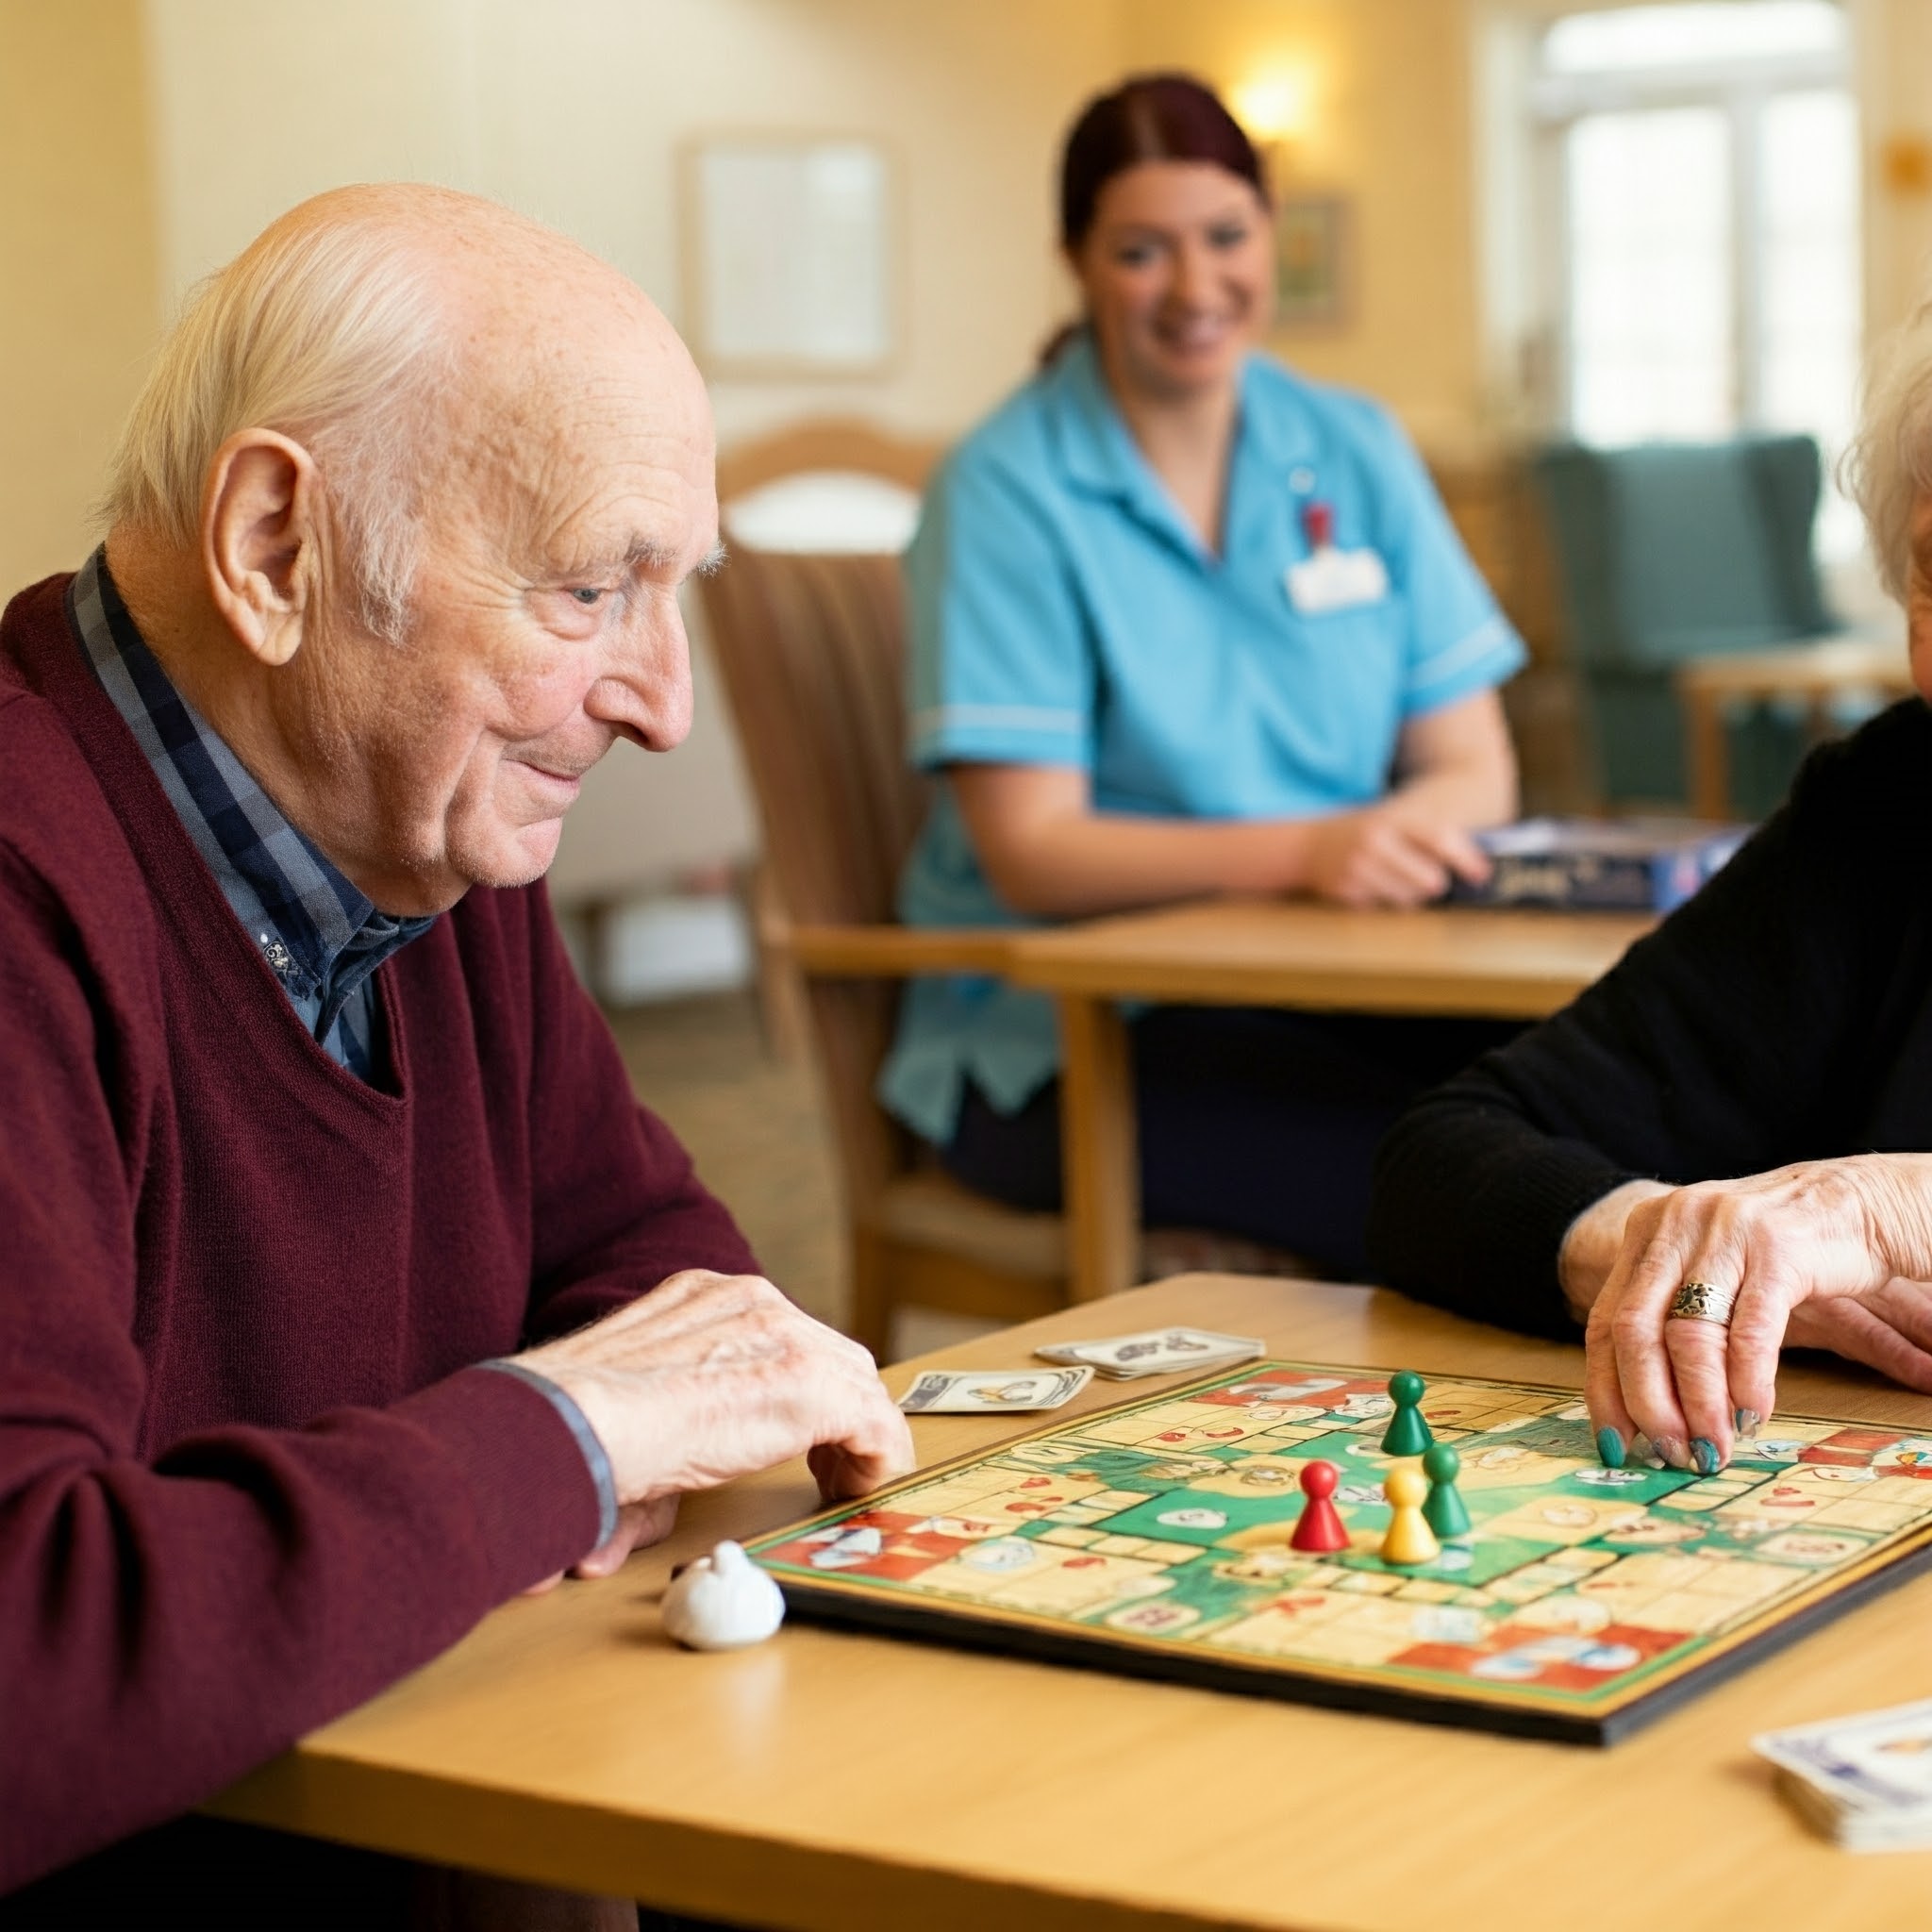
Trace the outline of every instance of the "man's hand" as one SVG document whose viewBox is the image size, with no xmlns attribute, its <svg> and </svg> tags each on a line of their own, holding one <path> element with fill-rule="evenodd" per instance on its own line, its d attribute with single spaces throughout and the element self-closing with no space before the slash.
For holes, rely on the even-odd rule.
<svg viewBox="0 0 1932 1932">
<path fill-rule="evenodd" d="M 1467 830 L 1411 804 L 1398 793 L 1378 804 L 1322 820 L 1313 826 L 1307 869 L 1307 888 L 1318 895 L 1350 907 L 1413 907 L 1436 899 L 1447 891 L 1453 875 L 1476 884 L 1489 877 L 1490 861 Z"/>
<path fill-rule="evenodd" d="M 1588 1308 L 1587 1395 L 1594 1425 L 1615 1430 L 1626 1445 L 1640 1430 L 1672 1466 L 1714 1473 L 1730 1456 L 1735 1431 L 1751 1429 L 1773 1410 L 1779 1351 L 1786 1343 L 1828 1347 L 1920 1388 L 1932 1379 L 1932 1313 L 1923 1283 L 1932 1276 L 1932 1156 L 1870 1155 L 1793 1164 L 1769 1173 L 1657 1191 L 1630 1204 L 1614 1259 Z M 1728 1324 L 1670 1316 L 1678 1288 L 1694 1279 L 1735 1297 Z M 1574 1307 L 1588 1293 L 1581 1266 L 1563 1270 Z"/>
<path fill-rule="evenodd" d="M 673 1276 L 632 1304 L 585 1329 L 514 1358 L 561 1388 L 578 1404 L 610 1459 L 619 1503 L 629 1513 L 613 1540 L 580 1564 L 616 1567 L 631 1545 L 611 1556 L 629 1529 L 636 1541 L 650 1541 L 669 1530 L 661 1506 L 684 1491 L 709 1488 L 806 1454 L 826 1501 L 860 1495 L 913 1466 L 911 1437 L 865 1349 L 803 1313 L 765 1279 L 692 1270 Z"/>
<path fill-rule="evenodd" d="M 615 1574 L 634 1550 L 660 1541 L 675 1529 L 679 1499 L 674 1494 L 652 1503 L 623 1505 L 619 1510 L 617 1525 L 610 1538 L 566 1572 L 558 1572 L 529 1587 L 524 1593 L 531 1595 L 543 1594 L 561 1583 L 566 1574 L 582 1578 L 600 1578 Z"/>
</svg>

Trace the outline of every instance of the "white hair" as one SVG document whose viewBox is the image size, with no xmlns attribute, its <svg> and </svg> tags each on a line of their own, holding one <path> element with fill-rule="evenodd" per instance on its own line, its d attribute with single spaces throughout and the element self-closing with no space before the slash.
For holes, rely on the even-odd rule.
<svg viewBox="0 0 1932 1932">
<path fill-rule="evenodd" d="M 1911 525 L 1915 496 L 1932 488 L 1932 289 L 1928 289 L 1907 320 L 1885 338 L 1871 357 L 1863 388 L 1859 426 L 1840 463 L 1840 482 L 1864 514 L 1874 556 L 1888 591 L 1904 602 L 1909 571 Z"/>
<path fill-rule="evenodd" d="M 397 641 L 407 634 L 422 543 L 423 503 L 438 455 L 433 403 L 451 375 L 453 359 L 427 256 L 402 224 L 378 217 L 277 225 L 198 286 L 163 344 L 120 438 L 102 505 L 104 517 L 156 529 L 185 547 L 196 541 L 207 474 L 221 443 L 242 428 L 270 428 L 303 445 L 316 462 L 329 529 L 370 630 Z"/>
</svg>

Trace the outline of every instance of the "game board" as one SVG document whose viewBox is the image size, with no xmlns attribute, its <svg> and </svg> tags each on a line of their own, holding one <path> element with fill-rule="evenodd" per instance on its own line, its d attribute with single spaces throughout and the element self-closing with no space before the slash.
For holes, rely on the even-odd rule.
<svg viewBox="0 0 1932 1932">
<path fill-rule="evenodd" d="M 934 1469 L 748 1544 L 801 1617 L 1232 1690 L 1562 1740 L 1606 1743 L 1932 1561 L 1932 1432 L 1780 1415 L 1716 1477 L 1599 1465 L 1585 1408 L 1574 1391 L 1465 1376 L 1431 1377 L 1421 1407 L 1437 1439 L 1457 1444 L 1472 1533 L 1423 1567 L 1399 1570 L 1380 1560 L 1388 1373 L 1278 1360 L 1252 1364 L 1065 1421 Z M 1335 1462 L 1351 1548 L 1328 1557 L 1291 1549 L 1304 1462 Z"/>
</svg>

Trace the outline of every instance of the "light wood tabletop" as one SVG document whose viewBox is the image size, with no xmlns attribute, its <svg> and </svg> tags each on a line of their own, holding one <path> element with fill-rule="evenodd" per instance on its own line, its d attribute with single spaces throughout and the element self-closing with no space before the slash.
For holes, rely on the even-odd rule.
<svg viewBox="0 0 1932 1932">
<path fill-rule="evenodd" d="M 1608 1751 L 1477 1735 L 790 1624 L 763 1647 L 709 1657 L 676 1651 L 659 1631 L 658 1601 L 674 1561 L 808 1513 L 815 1497 L 800 1464 L 690 1502 L 676 1536 L 603 1583 L 577 1583 L 502 1608 L 444 1657 L 236 1786 L 212 1807 L 226 1816 L 557 1885 L 609 1891 L 725 1921 L 823 1932 L 1257 1927 L 1348 1932 L 1479 1925 L 1485 1932 L 1631 1931 L 1872 1932 L 1924 1924 L 1932 1897 L 1932 1854 L 1847 1855 L 1808 1833 L 1779 1799 L 1747 1742 L 1755 1731 L 1932 1695 L 1932 1576 L 1878 1598 Z M 920 1367 L 1023 1365 L 1035 1342 L 1187 1320 L 1266 1337 L 1274 1352 L 1304 1359 L 1580 1384 L 1581 1352 L 1465 1324 L 1376 1290 L 1194 1275 L 1079 1308 L 886 1372 L 895 1391 Z M 1858 1374 L 1789 1370 L 1779 1391 L 1784 1408 L 1932 1427 L 1932 1405 Z M 1041 1419 L 937 1417 L 914 1422 L 923 1462 L 991 1446 Z M 1159 1389 L 1152 1380 L 1124 1391 L 1093 1384 L 1061 1416 Z"/>
<path fill-rule="evenodd" d="M 1606 972 L 1654 922 L 1649 916 L 1457 908 L 1361 911 L 1308 903 L 1225 900 L 1186 904 L 1018 935 L 1010 942 L 1006 970 L 1013 980 L 1058 995 L 1061 1036 L 1061 1124 L 1071 1286 L 1076 1301 L 1112 1294 L 1132 1283 L 1139 1250 L 1140 1195 L 1130 1052 L 1117 1000 L 1263 1006 L 1395 1014 L 1542 1019 Z"/>
<path fill-rule="evenodd" d="M 1910 694 L 1915 687 L 1905 644 L 1844 636 L 1765 650 L 1699 657 L 1687 661 L 1675 673 L 1675 683 L 1686 713 L 1691 810 L 1700 817 L 1722 820 L 1735 809 L 1730 794 L 1727 711 L 1739 704 L 1786 700 L 1803 705 L 1810 737 L 1821 738 L 1832 728 L 1831 707 L 1835 699 L 1858 693 L 1888 700 Z"/>
</svg>

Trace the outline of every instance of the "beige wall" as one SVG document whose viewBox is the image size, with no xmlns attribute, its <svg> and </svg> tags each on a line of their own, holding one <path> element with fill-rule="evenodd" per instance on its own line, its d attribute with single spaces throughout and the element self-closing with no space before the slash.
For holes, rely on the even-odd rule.
<svg viewBox="0 0 1932 1932">
<path fill-rule="evenodd" d="M 1852 0 L 1859 29 L 1860 90 L 1865 108 L 1867 149 L 1872 163 L 1868 175 L 1866 292 L 1868 333 L 1876 334 L 1902 320 L 1932 274 L 1932 192 L 1903 193 L 1886 184 L 1876 164 L 1877 151 L 1886 141 L 1906 137 L 1932 144 L 1932 0 Z"/>
<path fill-rule="evenodd" d="M 157 255 L 146 164 L 146 104 L 136 0 L 0 0 L 0 262 L 5 262 L 5 294 L 0 299 L 0 597 L 35 577 L 77 564 L 89 541 L 88 516 L 118 424 L 134 393 L 158 319 Z"/>
<path fill-rule="evenodd" d="M 1352 207 L 1355 270 L 1352 321 L 1338 330 L 1281 335 L 1274 345 L 1287 359 L 1311 375 L 1372 391 L 1387 400 L 1424 440 L 1461 434 L 1478 416 L 1481 385 L 1473 208 L 1468 20 L 1460 0 L 1213 0 L 1183 7 L 1165 0 L 1124 0 L 1124 52 L 1135 67 L 1182 66 L 1227 90 L 1284 69 L 1307 89 L 1307 129 L 1280 149 L 1274 167 L 1278 190 L 1341 190 Z"/>
<path fill-rule="evenodd" d="M 491 194 L 573 234 L 625 270 L 677 320 L 682 304 L 677 244 L 677 152 L 708 129 L 863 133 L 897 156 L 904 193 L 904 258 L 910 308 L 903 365 L 884 380 L 718 385 L 714 400 L 726 440 L 815 410 L 858 410 L 908 427 L 952 431 L 982 410 L 1023 375 L 1062 296 L 1050 243 L 1050 155 L 1072 108 L 1118 65 L 1118 0 L 247 0 L 250 34 L 230 32 L 238 0 L 150 0 L 166 279 L 175 291 L 234 253 L 274 212 L 338 181 L 401 176 L 437 180 Z M 276 102 L 274 141 L 256 142 L 239 168 L 224 133 L 229 102 L 246 96 L 263 68 L 302 75 Z"/>
</svg>

